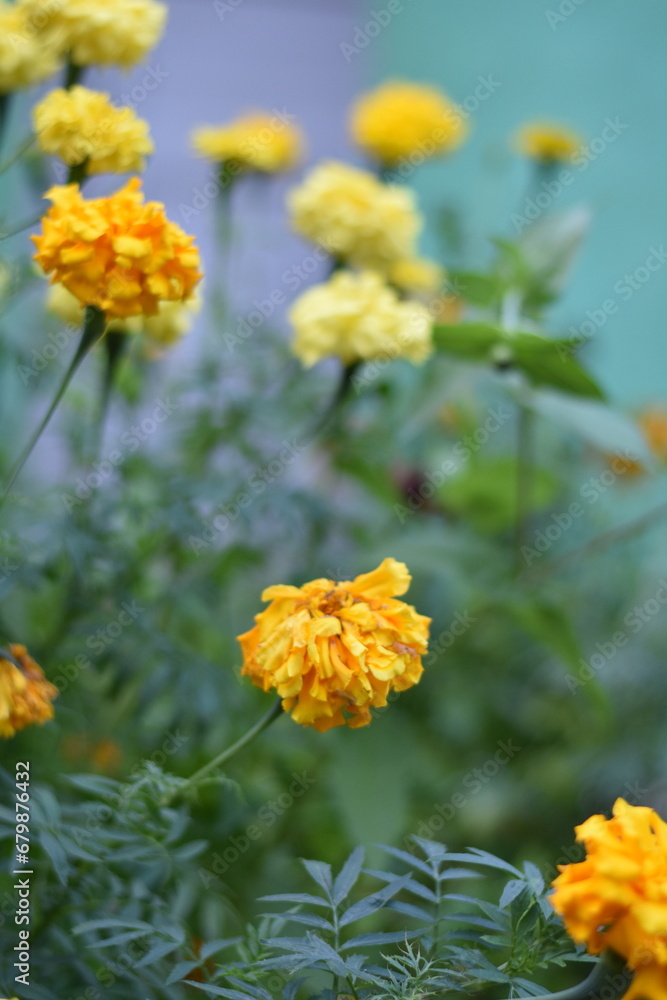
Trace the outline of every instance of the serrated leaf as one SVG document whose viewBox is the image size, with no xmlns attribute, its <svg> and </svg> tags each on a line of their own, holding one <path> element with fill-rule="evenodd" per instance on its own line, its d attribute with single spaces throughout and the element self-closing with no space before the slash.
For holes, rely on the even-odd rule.
<svg viewBox="0 0 667 1000">
<path fill-rule="evenodd" d="M 396 879 L 378 891 L 352 905 L 344 912 L 339 921 L 340 928 L 373 913 L 399 892 L 410 879 L 410 875 Z"/>
<path fill-rule="evenodd" d="M 394 932 L 373 932 L 357 935 L 346 942 L 341 946 L 341 950 L 347 950 L 351 948 L 381 945 L 406 941 L 422 936 L 424 932 L 423 928 L 418 930 Z"/>
<path fill-rule="evenodd" d="M 195 961 L 181 961 L 174 967 L 166 981 L 166 985 L 170 985 L 181 980 L 195 968 L 199 967 L 200 963 Z"/>
<path fill-rule="evenodd" d="M 287 922 L 293 922 L 333 932 L 334 928 L 331 922 L 320 916 L 313 914 L 298 912 L 294 913 L 290 912 L 280 913 L 281 919 Z M 276 918 L 276 913 L 264 913 L 259 916 Z"/>
<path fill-rule="evenodd" d="M 432 879 L 433 875 L 433 867 L 428 862 L 423 860 L 417 856 L 414 856 L 407 851 L 397 848 L 382 844 L 376 844 L 380 849 L 405 862 L 408 866 L 417 868 Z"/>
<path fill-rule="evenodd" d="M 305 859 L 300 859 L 306 870 L 310 875 L 325 891 L 330 898 L 332 890 L 332 874 L 330 865 L 320 861 Z"/>
<path fill-rule="evenodd" d="M 436 349 L 441 352 L 464 360 L 475 361 L 485 361 L 490 358 L 494 347 L 502 342 L 503 332 L 499 327 L 485 323 L 461 323 L 452 325 L 436 324 L 433 328 L 433 342 Z"/>
<path fill-rule="evenodd" d="M 343 865 L 339 874 L 335 880 L 333 888 L 333 901 L 335 905 L 339 905 L 347 896 L 359 877 L 363 863 L 364 857 L 364 851 L 363 847 L 356 847 L 352 852 Z"/>
<path fill-rule="evenodd" d="M 329 900 L 307 893 L 283 893 L 281 894 L 272 894 L 259 897 L 259 901 L 280 902 L 286 902 L 295 904 L 314 905 L 324 906 L 330 909 L 330 904 Z"/>
</svg>

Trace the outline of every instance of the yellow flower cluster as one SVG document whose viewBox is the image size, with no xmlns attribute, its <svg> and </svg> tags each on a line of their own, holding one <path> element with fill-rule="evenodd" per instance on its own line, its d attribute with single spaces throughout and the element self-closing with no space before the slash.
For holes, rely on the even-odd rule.
<svg viewBox="0 0 667 1000">
<path fill-rule="evenodd" d="M 597 954 L 608 948 L 622 956 L 635 975 L 623 1000 L 667 1000 L 667 824 L 650 808 L 632 806 L 619 797 L 614 806 L 612 820 L 596 814 L 575 829 L 577 840 L 586 846 L 585 861 L 560 867 L 561 873 L 555 880 L 551 904 L 563 918 L 568 931 L 575 941 L 586 945 L 589 952 Z"/>
<path fill-rule="evenodd" d="M 38 34 L 22 4 L 9 4 L 0 0 L 0 94 L 5 94 L 43 81 L 55 73 L 60 65 L 60 51 L 51 39 L 44 39 Z"/>
<path fill-rule="evenodd" d="M 426 295 L 437 292 L 441 287 L 445 278 L 445 271 L 440 265 L 433 261 L 416 257 L 399 260 L 390 266 L 388 273 L 388 280 L 395 286 L 406 293 L 418 295 Z"/>
<path fill-rule="evenodd" d="M 144 203 L 139 178 L 133 178 L 123 189 L 108 197 L 85 200 L 75 184 L 52 188 L 46 195 L 54 204 L 42 220 L 43 234 L 32 237 L 37 247 L 35 258 L 45 272 L 75 295 L 83 305 L 93 305 L 104 311 L 109 318 L 156 314 L 161 301 L 187 301 L 201 278 L 199 254 L 192 237 L 166 218 L 163 204 L 153 202 Z"/>
<path fill-rule="evenodd" d="M 47 680 L 38 664 L 29 656 L 25 647 L 17 644 L 9 645 L 7 651 L 16 663 L 3 657 L 0 650 L 0 737 L 7 739 L 13 737 L 17 731 L 34 724 L 41 724 L 53 718 L 54 713 L 52 703 L 59 691 Z"/>
<path fill-rule="evenodd" d="M 291 350 L 308 367 L 329 356 L 337 356 L 347 365 L 362 360 L 403 357 L 415 362 L 422 362 L 432 351 L 431 333 L 432 325 L 428 310 L 420 303 L 400 300 L 394 290 L 386 285 L 381 275 L 371 271 L 354 272 L 338 271 L 325 283 L 313 286 L 302 294 L 294 303 L 288 316 L 296 332 Z"/>
<path fill-rule="evenodd" d="M 275 690 L 283 700 L 283 708 L 298 723 L 322 732 L 336 726 L 362 727 L 371 721 L 371 709 L 385 706 L 390 691 L 403 691 L 418 683 L 423 672 L 421 656 L 426 652 L 430 619 L 417 613 L 414 608 L 394 598 L 407 592 L 411 578 L 406 566 L 388 557 L 376 570 L 341 583 L 322 578 L 298 587 L 278 584 L 265 590 L 261 598 L 272 603 L 256 617 L 256 626 L 239 638 L 244 656 L 243 674 L 265 691 Z"/>
<path fill-rule="evenodd" d="M 145 157 L 153 152 L 153 143 L 149 136 L 148 125 L 128 107 L 116 108 L 111 102 L 108 94 L 97 92 L 82 86 L 75 86 L 68 90 L 58 88 L 47 94 L 33 109 L 33 123 L 41 152 L 57 156 L 69 166 L 87 162 L 87 174 L 139 172 L 145 168 Z"/>
<path fill-rule="evenodd" d="M 272 173 L 289 170 L 298 163 L 302 156 L 304 145 L 301 131 L 278 115 L 256 113 L 236 120 L 224 126 L 211 126 L 201 127 L 193 132 L 192 139 L 193 147 L 200 156 L 217 163 L 226 163 L 232 161 L 241 169 Z"/>
<path fill-rule="evenodd" d="M 582 146 L 582 138 L 576 133 L 571 130 L 557 124 L 544 121 L 528 123 L 517 132 L 515 141 L 518 151 L 524 155 L 546 164 L 571 160 Z"/>
<path fill-rule="evenodd" d="M 331 254 L 352 265 L 383 270 L 398 259 L 414 257 L 416 239 L 424 222 L 416 207 L 413 193 L 407 189 L 381 183 L 369 172 L 338 162 L 327 162 L 312 170 L 302 184 L 289 193 L 288 202 L 292 226 L 301 235 L 319 244 Z"/>
<path fill-rule="evenodd" d="M 465 119 L 447 96 L 436 88 L 398 80 L 387 82 L 375 90 L 361 97 L 353 108 L 350 125 L 352 137 L 363 150 L 385 167 L 389 167 L 417 152 L 425 157 L 451 152 L 463 142 L 467 132 Z"/>
<path fill-rule="evenodd" d="M 83 66 L 90 65 L 132 67 L 141 62 L 155 46 L 163 33 L 167 14 L 167 7 L 156 0 L 19 0 L 19 6 L 42 39 L 54 46 L 63 54 L 67 53 L 75 65 Z"/>
</svg>

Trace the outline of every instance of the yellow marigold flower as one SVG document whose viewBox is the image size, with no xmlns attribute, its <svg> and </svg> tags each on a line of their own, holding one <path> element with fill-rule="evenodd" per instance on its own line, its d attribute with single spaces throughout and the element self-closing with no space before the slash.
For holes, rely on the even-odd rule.
<svg viewBox="0 0 667 1000">
<path fill-rule="evenodd" d="M 583 140 L 577 133 L 556 123 L 544 122 L 533 122 L 525 125 L 516 133 L 515 142 L 518 151 L 524 155 L 544 163 L 551 163 L 571 160 L 582 146 Z"/>
<path fill-rule="evenodd" d="M 54 187 L 45 195 L 54 203 L 43 219 L 43 234 L 31 237 L 38 248 L 34 258 L 45 272 L 61 283 L 85 305 L 95 305 L 111 318 L 124 318 L 137 315 L 156 315 L 161 301 L 187 301 L 201 278 L 199 254 L 192 237 L 166 218 L 163 204 L 155 202 L 144 203 L 139 178 L 132 178 L 123 189 L 110 196 L 86 201 L 76 184 Z"/>
<path fill-rule="evenodd" d="M 443 284 L 445 277 L 445 270 L 436 262 L 426 259 L 416 257 L 403 259 L 396 262 L 389 268 L 388 277 L 390 282 L 403 291 L 414 294 L 428 294 L 437 292 Z"/>
<path fill-rule="evenodd" d="M 331 254 L 356 266 L 384 269 L 397 259 L 414 257 L 416 239 L 424 222 L 416 207 L 414 194 L 407 188 L 382 184 L 372 173 L 337 162 L 326 162 L 312 170 L 302 184 L 289 193 L 288 204 L 293 228 L 301 235 L 319 244 Z"/>
<path fill-rule="evenodd" d="M 420 84 L 396 80 L 387 82 L 359 99 L 352 110 L 350 128 L 353 139 L 364 151 L 385 166 L 391 166 L 402 159 L 416 153 L 424 158 L 451 152 L 462 143 L 467 133 L 467 125 L 456 105 L 438 89 Z"/>
<path fill-rule="evenodd" d="M 83 325 L 85 307 L 80 300 L 63 285 L 57 283 L 49 286 L 46 301 L 46 310 L 70 326 L 80 330 Z M 127 318 L 110 320 L 106 328 L 107 332 L 113 332 L 129 334 L 139 334 L 142 329 L 142 318 L 135 316 Z"/>
<path fill-rule="evenodd" d="M 296 300 L 288 314 L 295 331 L 292 351 L 308 367 L 327 357 L 338 356 L 346 365 L 379 357 L 404 358 L 414 362 L 422 362 L 432 351 L 431 333 L 432 323 L 428 310 L 418 302 L 400 300 L 394 290 L 385 283 L 381 275 L 371 271 L 358 273 L 338 271 L 325 283 L 311 287 Z"/>
<path fill-rule="evenodd" d="M 33 122 L 39 147 L 43 153 L 57 156 L 70 166 L 77 165 L 87 161 L 88 174 L 138 172 L 145 168 L 145 157 L 153 152 L 154 147 L 149 135 L 148 123 L 137 117 L 130 107 L 115 108 L 107 94 L 94 91 L 82 86 L 75 86 L 68 90 L 59 88 L 52 91 L 33 108 Z"/>
<path fill-rule="evenodd" d="M 661 462 L 667 462 L 667 408 L 655 406 L 647 409 L 640 414 L 638 422 L 650 450 L 654 457 Z"/>
<path fill-rule="evenodd" d="M 58 49 L 51 41 L 40 36 L 22 8 L 18 5 L 0 2 L 0 94 L 5 94 L 43 81 L 55 73 L 60 66 L 60 55 Z"/>
<path fill-rule="evenodd" d="M 242 674 L 250 677 L 254 684 L 266 691 L 275 689 L 283 701 L 283 707 L 297 723 L 324 731 L 341 724 L 357 728 L 371 722 L 371 708 L 386 706 L 390 690 L 403 691 L 419 682 L 422 673 L 421 656 L 426 652 L 430 619 L 417 613 L 414 608 L 394 598 L 407 592 L 411 578 L 406 566 L 388 557 L 374 571 L 340 583 L 321 578 L 299 587 L 279 585 L 266 588 L 261 598 L 272 603 L 255 618 L 257 625 L 239 638 L 244 658 Z"/>
<path fill-rule="evenodd" d="M 0 737 L 7 739 L 13 737 L 15 733 L 30 725 L 42 724 L 54 717 L 52 702 L 58 694 L 58 690 L 45 678 L 40 666 L 28 655 L 25 645 L 11 644 L 7 650 L 19 666 L 0 655 Z"/>
<path fill-rule="evenodd" d="M 224 126 L 206 126 L 196 129 L 192 135 L 192 143 L 195 150 L 200 156 L 218 163 L 233 161 L 243 169 L 271 173 L 289 170 L 299 162 L 303 154 L 304 143 L 301 131 L 278 115 L 270 115 L 266 113 L 256 113 L 236 120 Z"/>
<path fill-rule="evenodd" d="M 667 996 L 667 825 L 655 811 L 647 807 L 632 806 L 619 797 L 614 806 L 612 820 L 596 814 L 575 829 L 577 841 L 586 845 L 585 861 L 560 867 L 561 874 L 554 880 L 553 906 L 563 918 L 568 931 L 577 943 L 585 944 L 590 953 L 597 954 L 608 948 L 622 956 L 636 973 L 624 1000 L 665 1000 Z"/>
<path fill-rule="evenodd" d="M 119 66 L 130 68 L 141 62 L 159 41 L 164 29 L 168 8 L 155 0 L 19 0 L 19 6 L 43 37 L 51 41 L 77 65 Z"/>
</svg>

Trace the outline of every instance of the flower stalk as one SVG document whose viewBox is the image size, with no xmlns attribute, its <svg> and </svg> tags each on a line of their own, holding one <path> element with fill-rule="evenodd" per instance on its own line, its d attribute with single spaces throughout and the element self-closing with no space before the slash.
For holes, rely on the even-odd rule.
<svg viewBox="0 0 667 1000">
<path fill-rule="evenodd" d="M 82 334 L 74 356 L 45 415 L 18 459 L 0 497 L 0 507 L 4 502 L 11 488 L 27 461 L 56 410 L 72 379 L 85 357 L 97 341 L 103 336 L 106 326 L 106 315 L 94 305 L 86 308 Z"/>
</svg>

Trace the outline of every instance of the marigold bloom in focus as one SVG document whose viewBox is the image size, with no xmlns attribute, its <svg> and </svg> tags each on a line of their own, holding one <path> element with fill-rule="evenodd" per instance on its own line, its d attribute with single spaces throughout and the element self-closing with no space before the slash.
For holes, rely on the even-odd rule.
<svg viewBox="0 0 667 1000">
<path fill-rule="evenodd" d="M 432 324 L 428 310 L 420 303 L 400 300 L 394 290 L 385 283 L 381 275 L 374 272 L 354 273 L 339 270 L 325 283 L 311 287 L 296 300 L 288 314 L 295 332 L 292 348 L 293 353 L 308 367 L 327 357 L 338 356 L 346 365 L 379 357 L 403 358 L 420 363 L 432 352 L 431 334 Z"/>
<path fill-rule="evenodd" d="M 300 587 L 281 585 L 266 588 L 261 598 L 272 603 L 255 618 L 257 625 L 239 638 L 245 659 L 242 673 L 265 691 L 275 690 L 283 700 L 283 707 L 297 723 L 324 731 L 336 726 L 362 727 L 371 721 L 371 708 L 386 706 L 390 690 L 403 691 L 419 682 L 423 669 L 420 657 L 426 652 L 430 619 L 417 613 L 413 607 L 395 599 L 408 590 L 411 578 L 406 566 L 388 557 L 376 570 L 340 584 L 328 579 L 317 579 Z"/>
<path fill-rule="evenodd" d="M 619 798 L 614 805 L 612 820 L 596 814 L 576 828 L 576 840 L 586 846 L 586 859 L 579 863 L 559 866 L 561 873 L 554 881 L 551 902 L 564 921 L 569 934 L 592 954 L 598 954 L 608 948 L 622 956 L 635 975 L 623 1000 L 664 1000 L 667 996 L 667 825 L 655 811 L 647 807 L 633 806 Z"/>
<path fill-rule="evenodd" d="M 518 151 L 524 155 L 546 164 L 571 160 L 582 146 L 583 138 L 575 132 L 556 123 L 544 122 L 533 122 L 525 125 L 516 133 L 515 144 Z"/>
<path fill-rule="evenodd" d="M 57 156 L 70 166 L 87 162 L 87 174 L 139 172 L 145 168 L 145 157 L 153 152 L 154 147 L 149 135 L 148 123 L 137 117 L 130 107 L 115 108 L 111 102 L 108 94 L 97 92 L 82 86 L 75 86 L 68 90 L 60 88 L 51 91 L 33 108 L 33 122 L 39 147 L 43 153 Z"/>
<path fill-rule="evenodd" d="M 37 35 L 25 11 L 18 5 L 0 2 L 0 94 L 5 94 L 43 81 L 55 73 L 60 65 L 60 54 L 58 48 L 48 39 L 44 39 Z"/>
<path fill-rule="evenodd" d="M 133 178 L 123 189 L 110 196 L 86 201 L 75 184 L 52 188 L 46 195 L 54 204 L 43 219 L 43 235 L 32 236 L 37 248 L 35 259 L 45 272 L 75 295 L 83 305 L 94 305 L 111 318 L 157 314 L 161 301 L 187 301 L 201 278 L 199 256 L 193 237 L 186 235 L 180 227 L 167 219 L 162 203 L 144 202 L 139 178 Z"/>
<path fill-rule="evenodd" d="M 445 277 L 445 271 L 440 265 L 433 261 L 427 259 L 414 257 L 400 260 L 391 265 L 388 272 L 389 281 L 404 292 L 416 294 L 427 294 L 437 292 L 442 285 Z"/>
<path fill-rule="evenodd" d="M 140 63 L 157 44 L 163 32 L 167 15 L 167 7 L 156 0 L 55 0 L 19 0 L 19 6 L 41 37 L 58 47 L 60 52 L 69 56 L 74 64 L 81 66 L 90 65 L 132 67 Z"/>
<path fill-rule="evenodd" d="M 372 173 L 337 162 L 327 162 L 312 170 L 301 185 L 290 192 L 288 202 L 292 226 L 301 235 L 319 244 L 332 255 L 356 266 L 384 269 L 398 259 L 414 257 L 416 239 L 424 222 L 416 207 L 414 194 L 407 188 L 382 184 Z"/>
<path fill-rule="evenodd" d="M 7 650 L 19 666 L 0 655 L 0 737 L 7 739 L 13 737 L 15 733 L 31 725 L 40 725 L 54 717 L 52 702 L 58 694 L 58 690 L 45 677 L 40 667 L 28 654 L 24 645 L 13 644 L 8 646 Z"/>
<path fill-rule="evenodd" d="M 463 142 L 467 132 L 466 122 L 456 106 L 438 89 L 420 84 L 396 80 L 387 82 L 358 100 L 352 110 L 350 128 L 353 139 L 364 151 L 385 166 L 390 166 L 414 153 L 421 153 L 424 158 L 453 151 Z"/>
<path fill-rule="evenodd" d="M 271 173 L 289 170 L 302 159 L 304 144 L 301 131 L 278 116 L 261 113 L 257 113 L 236 120 L 224 126 L 206 126 L 196 129 L 192 135 L 193 148 L 202 157 L 217 163 L 235 162 L 243 169 Z"/>
</svg>

